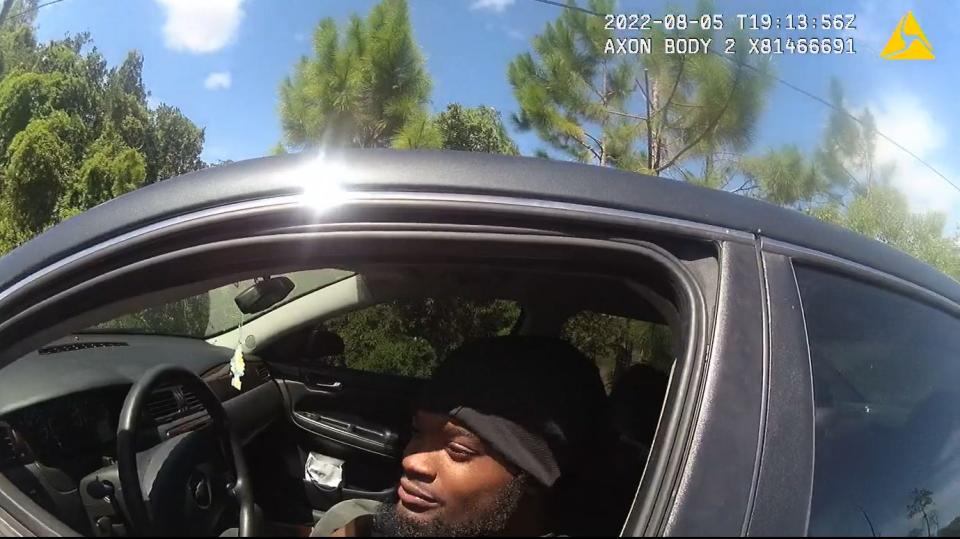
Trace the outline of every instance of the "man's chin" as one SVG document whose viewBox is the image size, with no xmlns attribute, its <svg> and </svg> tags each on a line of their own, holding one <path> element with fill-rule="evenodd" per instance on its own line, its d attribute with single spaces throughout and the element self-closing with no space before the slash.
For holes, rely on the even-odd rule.
<svg viewBox="0 0 960 539">
<path fill-rule="evenodd" d="M 434 521 L 437 517 L 440 511 L 440 507 L 430 508 L 424 508 L 420 506 L 407 506 L 401 500 L 395 504 L 395 510 L 398 516 L 401 518 L 426 524 Z"/>
<path fill-rule="evenodd" d="M 386 504 L 382 506 L 375 518 L 375 526 L 383 535 L 394 536 L 406 536 L 410 537 L 438 535 L 440 531 L 439 520 L 439 508 L 426 509 L 420 508 L 407 508 L 401 501 L 394 504 Z"/>
</svg>

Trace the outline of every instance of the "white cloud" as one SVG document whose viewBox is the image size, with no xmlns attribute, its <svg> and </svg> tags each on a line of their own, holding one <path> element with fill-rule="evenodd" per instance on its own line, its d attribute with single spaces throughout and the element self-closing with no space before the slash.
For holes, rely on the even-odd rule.
<svg viewBox="0 0 960 539">
<path fill-rule="evenodd" d="M 224 72 L 214 72 L 209 74 L 204 81 L 204 87 L 209 90 L 213 90 L 230 89 L 232 82 L 232 77 L 230 71 Z"/>
<path fill-rule="evenodd" d="M 495 24 L 491 22 L 487 22 L 484 26 L 486 31 L 494 34 L 501 33 L 509 38 L 513 40 L 522 41 L 526 41 L 526 36 L 523 32 L 512 26 L 503 24 Z"/>
<path fill-rule="evenodd" d="M 888 95 L 870 107 L 876 117 L 877 129 L 929 163 L 955 183 L 960 182 L 960 178 L 953 174 L 952 167 L 938 158 L 938 151 L 945 149 L 948 133 L 918 98 L 906 92 L 897 92 Z M 913 211 L 937 211 L 949 214 L 955 219 L 960 208 L 960 194 L 942 178 L 919 161 L 882 137 L 878 137 L 876 150 L 878 163 L 895 166 L 893 182 L 905 194 Z"/>
<path fill-rule="evenodd" d="M 486 9 L 497 12 L 503 12 L 508 7 L 514 4 L 515 0 L 475 0 L 471 6 L 471 9 L 477 10 L 478 9 Z"/>
<path fill-rule="evenodd" d="M 522 41 L 526 39 L 526 36 L 519 30 L 515 28 L 507 26 L 502 27 L 506 33 L 508 37 L 515 40 Z"/>
<path fill-rule="evenodd" d="M 163 29 L 165 44 L 170 49 L 195 53 L 210 53 L 221 49 L 234 41 L 244 14 L 243 7 L 243 0 L 156 0 L 165 11 L 166 19 Z"/>
</svg>

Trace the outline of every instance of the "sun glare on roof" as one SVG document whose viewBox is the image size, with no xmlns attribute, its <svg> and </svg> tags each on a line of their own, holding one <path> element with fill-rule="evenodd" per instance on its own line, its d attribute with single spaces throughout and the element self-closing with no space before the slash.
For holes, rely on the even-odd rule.
<svg viewBox="0 0 960 539">
<path fill-rule="evenodd" d="M 344 164 L 326 155 L 321 150 L 316 157 L 308 160 L 295 171 L 297 181 L 302 187 L 302 203 L 318 212 L 340 204 L 347 198 L 347 192 L 344 186 L 349 177 L 350 169 Z"/>
</svg>

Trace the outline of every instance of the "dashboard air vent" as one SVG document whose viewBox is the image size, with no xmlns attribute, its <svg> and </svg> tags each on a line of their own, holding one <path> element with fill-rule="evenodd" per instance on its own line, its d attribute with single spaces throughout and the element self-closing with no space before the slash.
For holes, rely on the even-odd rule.
<svg viewBox="0 0 960 539">
<path fill-rule="evenodd" d="M 156 422 L 161 423 L 174 417 L 180 412 L 180 405 L 177 399 L 174 389 L 162 389 L 154 392 L 149 398 L 146 403 L 146 411 Z"/>
<path fill-rule="evenodd" d="M 198 397 L 191 391 L 186 389 L 182 389 L 184 409 L 184 415 L 192 414 L 203 410 L 204 408 Z"/>
</svg>

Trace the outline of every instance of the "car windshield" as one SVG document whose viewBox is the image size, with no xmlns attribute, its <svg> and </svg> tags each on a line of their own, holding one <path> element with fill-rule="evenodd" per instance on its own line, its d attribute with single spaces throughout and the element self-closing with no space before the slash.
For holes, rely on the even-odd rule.
<svg viewBox="0 0 960 539">
<path fill-rule="evenodd" d="M 746 0 L 360 0 L 348 2 L 285 0 L 4 0 L 0 22 L 0 255 L 56 224 L 129 191 L 193 171 L 266 156 L 349 147 L 470 151 L 575 162 L 632 172 L 637 183 L 655 176 L 771 203 L 853 231 L 903 251 L 958 279 L 960 272 L 960 153 L 952 149 L 960 112 L 954 92 L 960 71 L 955 2 L 789 0 L 777 2 Z M 603 178 L 582 177 L 603 192 Z"/>
<path fill-rule="evenodd" d="M 127 333 L 169 335 L 199 338 L 209 338 L 238 327 L 241 322 L 245 323 L 271 312 L 303 296 L 354 275 L 352 272 L 333 269 L 319 269 L 281 274 L 272 277 L 287 276 L 295 285 L 287 298 L 257 313 L 243 314 L 235 303 L 234 298 L 256 282 L 252 279 L 238 282 L 215 288 L 203 293 L 161 305 L 149 307 L 93 326 L 81 333 Z"/>
</svg>

